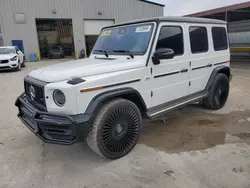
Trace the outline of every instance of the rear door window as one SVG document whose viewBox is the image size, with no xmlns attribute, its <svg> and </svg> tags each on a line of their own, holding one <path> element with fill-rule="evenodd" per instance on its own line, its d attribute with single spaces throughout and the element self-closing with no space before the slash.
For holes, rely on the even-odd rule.
<svg viewBox="0 0 250 188">
<path fill-rule="evenodd" d="M 220 51 L 229 49 L 228 48 L 228 43 L 226 29 L 223 27 L 213 27 L 212 29 L 212 33 L 214 48 L 215 51 Z"/>
<path fill-rule="evenodd" d="M 194 54 L 199 53 L 203 53 L 208 52 L 208 36 L 206 27 L 202 27 L 193 26 L 189 27 L 190 42 L 191 46 L 191 52 Z"/>
</svg>

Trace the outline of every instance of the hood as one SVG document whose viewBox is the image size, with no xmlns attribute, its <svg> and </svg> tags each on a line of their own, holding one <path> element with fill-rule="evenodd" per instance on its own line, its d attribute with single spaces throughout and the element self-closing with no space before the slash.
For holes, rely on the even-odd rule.
<svg viewBox="0 0 250 188">
<path fill-rule="evenodd" d="M 144 64 L 143 61 L 133 59 L 129 60 L 124 58 L 125 59 L 116 59 L 112 60 L 104 59 L 96 59 L 86 58 L 88 59 L 83 59 L 70 61 L 53 65 L 35 70 L 28 75 L 36 79 L 47 82 L 56 82 L 70 79 L 73 77 L 83 77 L 113 72 L 131 69 L 137 68 L 145 66 L 145 62 Z"/>
<path fill-rule="evenodd" d="M 16 56 L 16 54 L 0 54 L 0 60 L 5 60 L 10 59 Z"/>
</svg>

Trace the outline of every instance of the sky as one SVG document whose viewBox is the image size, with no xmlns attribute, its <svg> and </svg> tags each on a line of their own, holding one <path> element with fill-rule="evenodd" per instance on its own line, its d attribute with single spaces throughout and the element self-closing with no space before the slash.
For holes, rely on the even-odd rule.
<svg viewBox="0 0 250 188">
<path fill-rule="evenodd" d="M 165 6 L 164 15 L 167 16 L 180 16 L 189 14 L 203 11 L 221 7 L 240 3 L 250 1 L 248 0 L 151 0 L 151 1 L 166 5 Z"/>
</svg>

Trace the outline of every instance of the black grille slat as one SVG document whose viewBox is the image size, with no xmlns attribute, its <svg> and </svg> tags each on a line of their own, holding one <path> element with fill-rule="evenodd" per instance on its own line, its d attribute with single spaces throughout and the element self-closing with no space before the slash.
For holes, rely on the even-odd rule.
<svg viewBox="0 0 250 188">
<path fill-rule="evenodd" d="M 40 108 L 41 106 L 46 107 L 44 95 L 44 91 L 43 87 L 32 84 L 26 81 L 24 81 L 25 92 L 28 98 L 29 102 L 36 106 Z M 30 94 L 29 89 L 31 86 L 32 85 L 34 87 L 36 95 L 34 99 L 32 99 Z"/>
<path fill-rule="evenodd" d="M 57 135 L 72 136 L 72 131 L 68 131 L 58 130 L 50 129 L 46 129 L 45 128 L 44 133 Z"/>
<path fill-rule="evenodd" d="M 54 139 L 68 140 L 72 140 L 71 141 L 75 139 L 74 132 L 76 131 L 73 127 L 65 125 L 66 126 L 61 125 L 59 126 L 52 123 L 49 124 L 39 123 L 41 129 L 44 135 L 48 136 Z"/>
<path fill-rule="evenodd" d="M 0 63 L 3 64 L 8 63 L 10 61 L 8 60 L 0 60 Z"/>
<path fill-rule="evenodd" d="M 58 135 L 49 135 L 54 139 L 59 139 L 63 141 L 72 141 L 76 139 L 76 137 L 74 136 Z"/>
</svg>

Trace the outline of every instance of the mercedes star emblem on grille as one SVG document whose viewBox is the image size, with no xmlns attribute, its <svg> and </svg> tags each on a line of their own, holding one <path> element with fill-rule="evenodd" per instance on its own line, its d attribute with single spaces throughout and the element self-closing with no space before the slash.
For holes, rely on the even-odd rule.
<svg viewBox="0 0 250 188">
<path fill-rule="evenodd" d="M 32 85 L 29 87 L 29 91 L 31 99 L 34 100 L 36 95 L 35 90 L 35 89 Z"/>
</svg>

